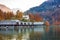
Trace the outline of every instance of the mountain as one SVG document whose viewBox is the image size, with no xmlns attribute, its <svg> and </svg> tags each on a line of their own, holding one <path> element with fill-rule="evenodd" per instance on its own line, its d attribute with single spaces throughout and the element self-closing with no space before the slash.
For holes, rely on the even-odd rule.
<svg viewBox="0 0 60 40">
<path fill-rule="evenodd" d="M 38 12 L 46 12 L 47 10 L 50 11 L 54 11 L 56 7 L 57 8 L 60 7 L 60 0 L 49 0 L 47 1 L 46 1 L 40 5 L 36 7 L 31 8 L 26 12 L 33 12 L 31 13 Z"/>
<path fill-rule="evenodd" d="M 2 4 L 0 4 L 0 9 L 4 12 L 11 12 L 11 9 L 6 6 Z"/>
<path fill-rule="evenodd" d="M 51 16 L 53 21 L 53 25 L 54 23 L 56 26 L 56 24 L 60 25 L 60 7 L 58 10 L 57 8 Z"/>
<path fill-rule="evenodd" d="M 52 22 L 52 18 L 53 20 L 52 16 L 56 14 L 55 11 L 58 11 L 56 10 L 60 9 L 60 0 L 50 0 L 43 2 L 41 5 L 31 8 L 24 13 L 29 14 L 30 13 L 34 14 L 39 13 L 41 17 L 42 16 L 45 20 L 48 20 L 51 24 Z M 60 14 L 57 14 L 57 16 L 60 15 Z M 55 18 L 57 17 L 55 16 L 54 16 Z"/>
</svg>

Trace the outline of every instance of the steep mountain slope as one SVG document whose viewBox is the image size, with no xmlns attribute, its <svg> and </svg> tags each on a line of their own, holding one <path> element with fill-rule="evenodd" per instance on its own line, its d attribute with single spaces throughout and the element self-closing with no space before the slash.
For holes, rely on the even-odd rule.
<svg viewBox="0 0 60 40">
<path fill-rule="evenodd" d="M 52 1 L 53 0 L 50 0 L 46 1 L 42 4 L 36 7 L 30 8 L 31 9 L 27 11 L 29 12 L 33 12 L 31 13 L 38 12 L 44 12 L 42 11 L 46 12 L 47 10 L 50 11 L 54 11 L 56 7 L 57 8 L 60 7 L 60 0 L 56 0 Z"/>
<path fill-rule="evenodd" d="M 44 19 L 49 21 L 51 24 L 53 20 L 52 16 L 54 16 L 54 19 L 56 19 L 56 16 L 60 15 L 60 12 L 58 10 L 59 14 L 55 13 L 55 10 L 56 12 L 59 8 L 60 10 L 60 0 L 49 0 L 47 1 L 46 1 L 40 5 L 36 7 L 31 8 L 24 13 L 29 14 L 30 13 L 34 14 L 39 13 Z M 58 15 L 55 15 L 56 14 Z"/>
</svg>

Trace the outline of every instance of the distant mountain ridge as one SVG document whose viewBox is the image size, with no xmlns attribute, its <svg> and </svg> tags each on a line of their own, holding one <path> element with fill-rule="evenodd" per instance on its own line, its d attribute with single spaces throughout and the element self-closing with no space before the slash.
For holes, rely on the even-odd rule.
<svg viewBox="0 0 60 40">
<path fill-rule="evenodd" d="M 42 11 L 46 12 L 47 10 L 52 11 L 56 10 L 55 9 L 55 8 L 60 7 L 60 0 L 49 0 L 47 1 L 46 1 L 40 5 L 36 7 L 30 8 L 31 9 L 27 11 L 29 12 L 33 12 L 31 13 L 38 12 L 44 12 Z"/>
<path fill-rule="evenodd" d="M 32 13 L 32 14 L 36 14 L 39 13 L 41 17 L 42 16 L 45 20 L 48 20 L 51 23 L 53 19 L 52 17 L 53 17 L 54 14 L 54 18 L 56 18 L 56 15 L 58 19 L 58 15 L 60 15 L 60 13 L 59 14 L 57 14 L 57 10 L 60 9 L 60 0 L 49 0 L 44 2 L 44 3 L 42 3 L 41 5 L 31 8 L 25 12 L 27 14 Z M 56 12 L 56 13 L 55 13 Z M 56 14 L 57 14 L 57 15 Z"/>
<path fill-rule="evenodd" d="M 0 10 L 2 10 L 4 12 L 11 12 L 11 9 L 6 6 L 2 4 L 0 4 Z"/>
</svg>

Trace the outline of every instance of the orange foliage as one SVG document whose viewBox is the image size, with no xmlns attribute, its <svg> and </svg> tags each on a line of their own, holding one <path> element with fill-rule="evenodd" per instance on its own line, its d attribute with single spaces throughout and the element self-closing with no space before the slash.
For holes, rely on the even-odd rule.
<svg viewBox="0 0 60 40">
<path fill-rule="evenodd" d="M 49 30 L 49 25 L 50 25 L 48 21 L 45 22 L 46 28 L 46 32 L 50 31 Z"/>
<path fill-rule="evenodd" d="M 43 18 L 38 14 L 36 14 L 35 17 L 35 21 L 40 22 L 38 21 L 43 21 Z"/>
<path fill-rule="evenodd" d="M 12 19 L 11 18 L 15 15 L 11 12 L 7 12 L 7 13 L 0 10 L 0 20 Z"/>
<path fill-rule="evenodd" d="M 34 20 L 34 15 L 33 14 L 29 14 L 29 18 Z"/>
<path fill-rule="evenodd" d="M 43 18 L 38 14 L 32 15 L 34 14 L 29 14 L 30 20 L 32 20 L 30 19 L 37 21 L 35 22 L 43 21 Z"/>
<path fill-rule="evenodd" d="M 53 24 L 56 25 L 60 25 L 60 21 L 54 21 Z"/>
<path fill-rule="evenodd" d="M 5 15 L 5 19 L 10 19 L 15 15 L 11 12 L 7 12 Z"/>
<path fill-rule="evenodd" d="M 50 25 L 48 21 L 46 21 L 45 24 L 47 26 L 49 26 Z"/>
<path fill-rule="evenodd" d="M 4 15 L 2 11 L 0 9 L 0 20 L 4 20 Z"/>
</svg>

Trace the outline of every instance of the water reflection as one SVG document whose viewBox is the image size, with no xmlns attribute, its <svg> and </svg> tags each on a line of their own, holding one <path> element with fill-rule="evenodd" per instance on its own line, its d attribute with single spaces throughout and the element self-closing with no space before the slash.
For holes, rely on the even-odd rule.
<svg viewBox="0 0 60 40">
<path fill-rule="evenodd" d="M 60 26 L 59 26 L 53 25 L 55 26 L 50 26 L 49 29 L 48 33 L 46 30 L 46 26 L 38 26 L 30 28 L 28 27 L 22 28 L 21 26 L 16 29 L 15 29 L 13 26 L 14 30 L 10 28 L 9 30 L 9 28 L 6 30 L 1 30 L 0 33 L 0 40 L 60 40 Z"/>
</svg>

